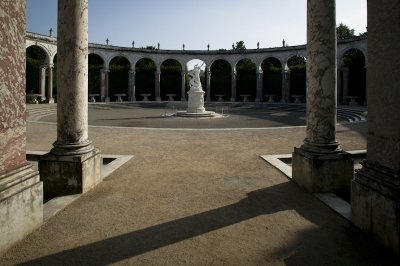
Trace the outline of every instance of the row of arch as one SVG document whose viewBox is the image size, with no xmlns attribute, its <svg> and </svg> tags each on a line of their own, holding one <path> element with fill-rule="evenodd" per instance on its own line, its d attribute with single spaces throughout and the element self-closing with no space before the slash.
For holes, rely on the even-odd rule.
<svg viewBox="0 0 400 266">
<path fill-rule="evenodd" d="M 258 66 L 252 59 L 246 58 L 239 59 L 233 64 L 224 59 L 216 59 L 207 64 L 202 75 L 202 85 L 206 93 L 207 100 L 216 100 L 222 97 L 226 100 L 240 100 L 244 98 L 240 95 L 247 95 L 251 101 L 264 101 L 268 99 L 267 95 L 274 95 L 274 100 L 287 102 L 294 101 L 293 95 L 305 96 L 306 86 L 306 58 L 294 55 L 289 58 L 283 63 L 279 58 L 269 57 L 265 59 Z M 150 57 L 141 58 L 135 62 L 122 55 L 116 55 L 106 61 L 101 54 L 89 53 L 89 94 L 98 94 L 98 100 L 106 101 L 118 99 L 114 94 L 124 94 L 123 100 L 143 100 L 143 94 L 148 94 L 151 100 L 167 100 L 171 93 L 176 101 L 185 98 L 187 85 L 187 62 L 183 65 L 181 61 L 171 58 L 158 63 Z M 346 96 L 355 96 L 359 98 L 360 103 L 365 101 L 365 73 L 366 59 L 362 50 L 350 49 L 345 52 L 340 60 L 341 66 L 338 76 L 338 89 L 339 103 L 347 102 Z M 51 57 L 40 46 L 34 45 L 27 48 L 27 89 L 27 93 L 35 92 L 40 94 L 47 93 L 43 98 L 49 98 L 49 87 L 55 88 L 53 93 L 57 93 L 55 83 L 48 80 L 55 80 L 56 54 Z M 47 67 L 47 71 L 39 70 Z M 47 77 L 42 77 L 44 72 Z M 48 81 L 43 83 L 43 79 Z"/>
</svg>

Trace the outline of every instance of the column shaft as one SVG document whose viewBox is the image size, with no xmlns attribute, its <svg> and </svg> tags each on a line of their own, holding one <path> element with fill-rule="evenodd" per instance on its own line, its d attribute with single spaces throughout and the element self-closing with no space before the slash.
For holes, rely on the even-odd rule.
<svg viewBox="0 0 400 266">
<path fill-rule="evenodd" d="M 40 66 L 40 87 L 41 101 L 45 101 L 46 100 L 45 93 L 45 88 L 46 78 L 45 80 L 46 74 L 46 67 L 44 66 Z"/>
<path fill-rule="evenodd" d="M 185 87 L 186 83 L 186 73 L 187 72 L 183 71 L 181 73 L 181 101 L 186 101 L 186 97 L 185 93 L 186 93 Z"/>
<path fill-rule="evenodd" d="M 135 72 L 134 70 L 130 70 L 128 74 L 129 76 L 129 81 L 128 79 L 129 85 L 129 101 L 136 101 L 136 95 L 135 97 L 136 92 L 135 91 Z"/>
<path fill-rule="evenodd" d="M 306 138 L 304 142 L 303 148 L 311 151 L 322 152 L 329 152 L 339 150 L 339 145 L 335 138 L 336 130 L 336 77 L 337 52 L 336 35 L 335 0 L 324 1 L 312 0 L 308 0 L 307 43 L 307 123 Z"/>
<path fill-rule="evenodd" d="M 231 74 L 231 97 L 230 101 L 233 102 L 237 101 L 236 100 L 236 84 L 237 86 L 236 81 L 237 79 L 236 78 L 237 74 L 236 70 L 233 70 Z"/>
<path fill-rule="evenodd" d="M 263 70 L 262 72 L 261 70 L 257 72 L 257 93 L 255 101 L 258 102 L 262 101 L 263 97 L 262 98 L 263 90 Z"/>
<path fill-rule="evenodd" d="M 283 103 L 288 102 L 286 103 L 290 102 L 290 69 L 284 69 L 283 67 L 282 72 L 282 95 L 281 102 Z"/>
<path fill-rule="evenodd" d="M 58 9 L 57 64 L 57 86 L 58 90 L 57 115 L 58 120 L 57 127 L 57 138 L 52 153 L 57 154 L 69 153 L 78 154 L 93 149 L 88 138 L 88 34 L 88 0 L 64 0 L 59 2 Z"/>
<path fill-rule="evenodd" d="M 53 92 L 53 66 L 51 63 L 48 67 L 48 103 L 54 103 Z"/>
<path fill-rule="evenodd" d="M 161 102 L 159 101 L 161 101 L 160 90 L 160 83 L 161 73 L 158 69 L 155 73 L 155 101 Z"/>
<path fill-rule="evenodd" d="M 206 90 L 207 92 L 206 101 L 210 102 L 211 100 L 211 71 L 210 67 L 207 67 L 206 70 Z"/>
</svg>

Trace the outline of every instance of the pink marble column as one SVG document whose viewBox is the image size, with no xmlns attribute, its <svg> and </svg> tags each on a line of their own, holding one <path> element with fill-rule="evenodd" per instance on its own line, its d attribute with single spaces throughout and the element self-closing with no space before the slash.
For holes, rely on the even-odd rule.
<svg viewBox="0 0 400 266">
<path fill-rule="evenodd" d="M 211 100 L 211 71 L 210 66 L 207 66 L 206 69 L 206 86 L 207 94 L 206 99 L 209 103 Z"/>
<path fill-rule="evenodd" d="M 87 152 L 93 149 L 88 138 L 88 43 L 88 0 L 60 0 L 58 3 L 58 15 L 57 58 L 58 62 L 57 73 L 57 86 L 58 90 L 57 97 L 57 139 L 51 152 L 54 154 L 79 154 Z"/>
<path fill-rule="evenodd" d="M 157 69 L 157 71 L 155 73 L 155 101 L 160 102 L 161 102 L 160 89 L 160 81 L 161 73 L 159 69 Z"/>
<path fill-rule="evenodd" d="M 26 40 L 25 36 L 26 32 L 26 1 L 0 1 L 0 82 L 1 86 L 0 107 L 0 204 L 0 254 L 5 251 L 41 225 L 43 218 L 43 189 L 38 172 L 26 160 L 26 122 L 25 87 L 26 77 L 25 66 Z"/>
<path fill-rule="evenodd" d="M 345 198 L 350 198 L 350 182 L 353 177 L 353 164 L 350 154 L 343 152 L 336 138 L 336 82 L 337 74 L 336 27 L 335 0 L 307 0 L 307 118 L 306 137 L 300 148 L 295 148 L 293 153 L 292 168 L 292 179 L 301 187 L 313 193 L 335 193 Z"/>
<path fill-rule="evenodd" d="M 185 91 L 186 85 L 186 73 L 184 69 L 181 73 L 181 101 L 186 101 L 186 96 L 185 98 L 186 89 Z"/>
<path fill-rule="evenodd" d="M 263 97 L 262 98 L 263 84 L 263 72 L 262 70 L 258 70 L 256 74 L 257 76 L 257 93 L 255 101 L 258 102 L 262 101 Z"/>
<path fill-rule="evenodd" d="M 53 66 L 54 65 L 50 64 L 47 69 L 48 69 L 48 91 L 48 103 L 54 103 L 53 92 Z"/>
<path fill-rule="evenodd" d="M 237 75 L 236 70 L 233 66 L 232 70 L 233 69 L 231 73 L 231 97 L 230 101 L 233 102 L 237 101 L 236 100 L 236 79 Z"/>
<path fill-rule="evenodd" d="M 41 101 L 45 101 L 46 100 L 45 93 L 46 74 L 46 68 L 43 64 L 42 66 L 41 64 L 39 73 L 40 75 L 40 87 Z"/>
</svg>

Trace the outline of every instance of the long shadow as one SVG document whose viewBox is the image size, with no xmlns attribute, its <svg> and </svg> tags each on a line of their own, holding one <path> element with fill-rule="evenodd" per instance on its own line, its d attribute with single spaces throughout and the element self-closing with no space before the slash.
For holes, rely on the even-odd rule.
<svg viewBox="0 0 400 266">
<path fill-rule="evenodd" d="M 130 258 L 219 229 L 245 221 L 261 215 L 271 214 L 287 210 L 295 210 L 301 215 L 322 228 L 303 232 L 293 236 L 293 243 L 289 244 L 280 252 L 285 253 L 289 250 L 297 250 L 296 254 L 286 258 L 286 264 L 298 265 L 300 261 L 305 263 L 310 256 L 322 257 L 325 255 L 315 254 L 316 246 L 330 246 L 326 241 L 340 242 L 335 243 L 335 247 L 341 245 L 341 239 L 328 240 L 324 238 L 324 234 L 320 235 L 321 231 L 328 230 L 330 235 L 336 235 L 330 231 L 333 223 L 346 224 L 340 235 L 347 237 L 348 233 L 359 238 L 354 245 L 354 250 L 345 247 L 346 252 L 351 254 L 345 254 L 345 259 L 351 256 L 350 263 L 378 262 L 382 265 L 386 263 L 379 254 L 374 246 L 371 247 L 364 243 L 361 235 L 348 223 L 337 218 L 330 224 L 326 225 L 327 221 L 321 214 L 313 209 L 316 203 L 315 199 L 298 190 L 290 181 L 282 184 L 248 193 L 246 198 L 236 203 L 172 221 L 106 239 L 22 263 L 21 265 L 74 265 L 78 264 L 87 265 L 106 265 Z M 300 202 L 291 197 L 298 197 L 306 202 Z M 308 244 L 302 247 L 305 238 Z M 325 251 L 329 253 L 335 253 L 335 251 Z M 375 254 L 372 258 L 367 254 Z M 316 242 L 310 244 L 310 239 Z"/>
</svg>

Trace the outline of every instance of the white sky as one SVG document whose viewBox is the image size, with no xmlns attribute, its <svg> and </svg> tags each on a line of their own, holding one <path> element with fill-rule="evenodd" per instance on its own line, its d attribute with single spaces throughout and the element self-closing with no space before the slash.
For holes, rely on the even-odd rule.
<svg viewBox="0 0 400 266">
<path fill-rule="evenodd" d="M 108 38 L 111 45 L 130 47 L 135 40 L 135 47 L 160 44 L 160 49 L 169 49 L 180 50 L 185 43 L 185 50 L 206 50 L 208 42 L 211 49 L 231 49 L 232 43 L 243 40 L 247 48 L 256 48 L 256 44 L 260 41 L 260 48 L 281 46 L 283 38 L 290 45 L 306 44 L 306 0 L 203 0 L 199 1 L 185 0 L 89 0 L 89 42 L 102 43 Z M 57 22 L 57 0 L 27 0 L 27 30 L 33 32 L 47 35 L 51 26 L 56 34 Z M 365 32 L 367 24 L 366 0 L 337 0 L 337 24 L 342 22 L 355 30 L 356 34 Z"/>
</svg>

